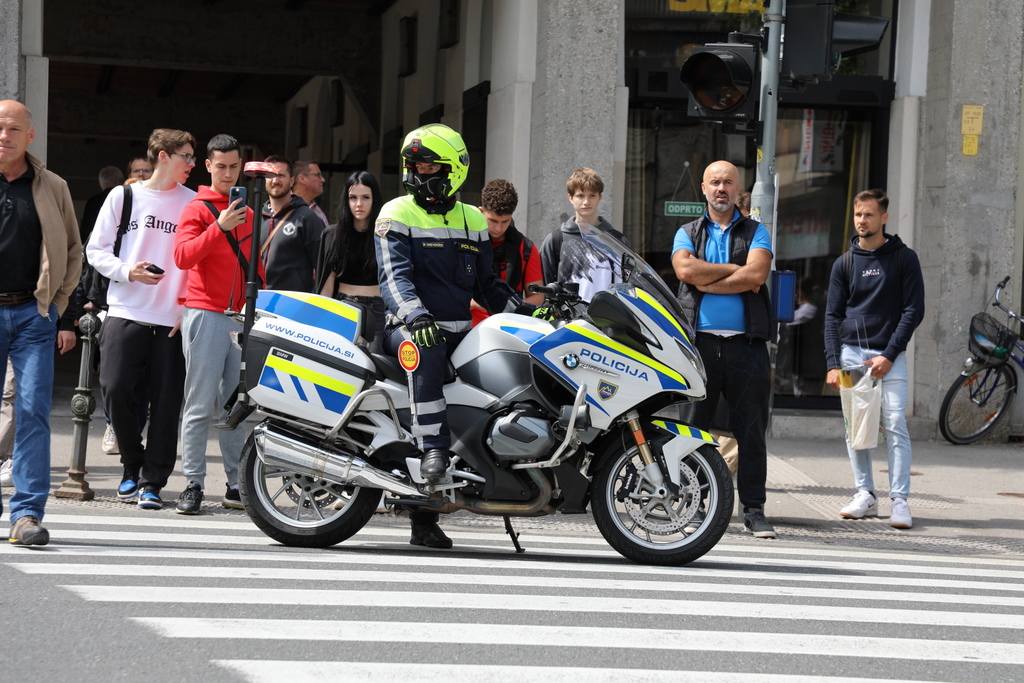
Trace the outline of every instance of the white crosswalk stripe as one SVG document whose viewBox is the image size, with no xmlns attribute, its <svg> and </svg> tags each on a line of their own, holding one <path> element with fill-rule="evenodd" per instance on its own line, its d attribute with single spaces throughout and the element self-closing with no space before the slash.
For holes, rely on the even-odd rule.
<svg viewBox="0 0 1024 683">
<path fill-rule="evenodd" d="M 121 618 L 171 643 L 205 643 L 211 680 L 229 675 L 251 681 L 398 680 L 555 681 L 786 681 L 1024 679 L 1024 560 L 799 546 L 787 543 L 738 543 L 731 537 L 697 563 L 683 568 L 638 566 L 621 559 L 598 537 L 523 532 L 526 555 L 515 555 L 501 529 L 454 528 L 455 552 L 436 552 L 407 546 L 407 529 L 375 523 L 337 549 L 321 551 L 278 547 L 240 516 L 187 519 L 167 515 L 63 514 L 46 516 L 54 541 L 43 553 L 0 545 L 0 566 L 64 592 L 91 609 L 128 605 Z M 290 642 L 308 646 L 299 657 Z"/>
</svg>

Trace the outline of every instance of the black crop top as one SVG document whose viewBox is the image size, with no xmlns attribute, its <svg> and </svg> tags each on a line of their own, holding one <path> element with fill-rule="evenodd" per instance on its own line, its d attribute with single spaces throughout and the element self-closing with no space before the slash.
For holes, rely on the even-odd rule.
<svg viewBox="0 0 1024 683">
<path fill-rule="evenodd" d="M 342 275 L 339 281 L 347 284 L 363 286 L 377 285 L 379 281 L 377 267 L 375 258 L 371 258 L 368 264 L 363 254 L 368 242 L 373 239 L 373 231 L 369 229 L 363 232 L 352 231 L 346 245 L 346 252 L 344 256 Z"/>
</svg>

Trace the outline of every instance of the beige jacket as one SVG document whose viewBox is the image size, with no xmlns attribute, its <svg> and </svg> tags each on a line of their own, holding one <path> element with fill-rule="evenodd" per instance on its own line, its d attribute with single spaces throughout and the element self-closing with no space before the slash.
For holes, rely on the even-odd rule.
<svg viewBox="0 0 1024 683">
<path fill-rule="evenodd" d="M 83 253 L 77 221 L 71 196 L 67 184 L 61 177 L 46 169 L 44 163 L 28 154 L 27 159 L 34 169 L 35 176 L 32 182 L 32 194 L 41 227 L 42 241 L 39 278 L 34 292 L 40 315 L 47 316 L 50 304 L 56 304 L 59 317 L 63 313 L 78 283 L 82 267 Z"/>
</svg>

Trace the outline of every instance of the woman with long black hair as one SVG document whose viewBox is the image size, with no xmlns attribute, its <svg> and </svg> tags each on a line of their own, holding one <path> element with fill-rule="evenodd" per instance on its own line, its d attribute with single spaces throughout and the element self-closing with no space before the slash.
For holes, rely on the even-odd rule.
<svg viewBox="0 0 1024 683">
<path fill-rule="evenodd" d="M 349 176 L 346 182 L 341 204 L 339 221 L 325 230 L 322 234 L 316 268 L 318 293 L 355 304 L 364 310 L 363 336 L 372 352 L 382 353 L 385 305 L 380 296 L 372 227 L 383 203 L 378 182 L 368 171 L 358 171 Z"/>
</svg>

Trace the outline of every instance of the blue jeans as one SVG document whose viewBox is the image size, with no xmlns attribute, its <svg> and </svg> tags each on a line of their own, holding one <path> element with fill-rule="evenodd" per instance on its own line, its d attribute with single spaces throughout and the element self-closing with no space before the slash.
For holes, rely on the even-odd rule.
<svg viewBox="0 0 1024 683">
<path fill-rule="evenodd" d="M 39 316 L 36 300 L 13 306 L 0 306 L 0 367 L 5 367 L 9 356 L 13 365 L 17 387 L 14 410 L 16 426 L 12 462 L 12 479 L 15 489 L 10 502 L 12 524 L 23 516 L 33 516 L 42 521 L 46 501 L 50 491 L 50 414 L 53 390 L 54 359 L 57 322 L 56 306 L 50 305 L 48 317 Z"/>
<path fill-rule="evenodd" d="M 888 453 L 890 497 L 907 499 L 910 489 L 910 474 L 912 454 L 910 437 L 906 419 L 907 387 L 908 382 L 906 356 L 904 352 L 896 358 L 890 371 L 882 380 L 882 401 L 880 421 L 885 437 Z M 871 467 L 871 449 L 853 451 L 847 444 L 848 451 L 857 489 L 874 493 L 874 485 Z M 844 345 L 841 351 L 841 361 L 844 368 L 862 367 L 865 360 L 880 355 L 880 351 Z"/>
</svg>

